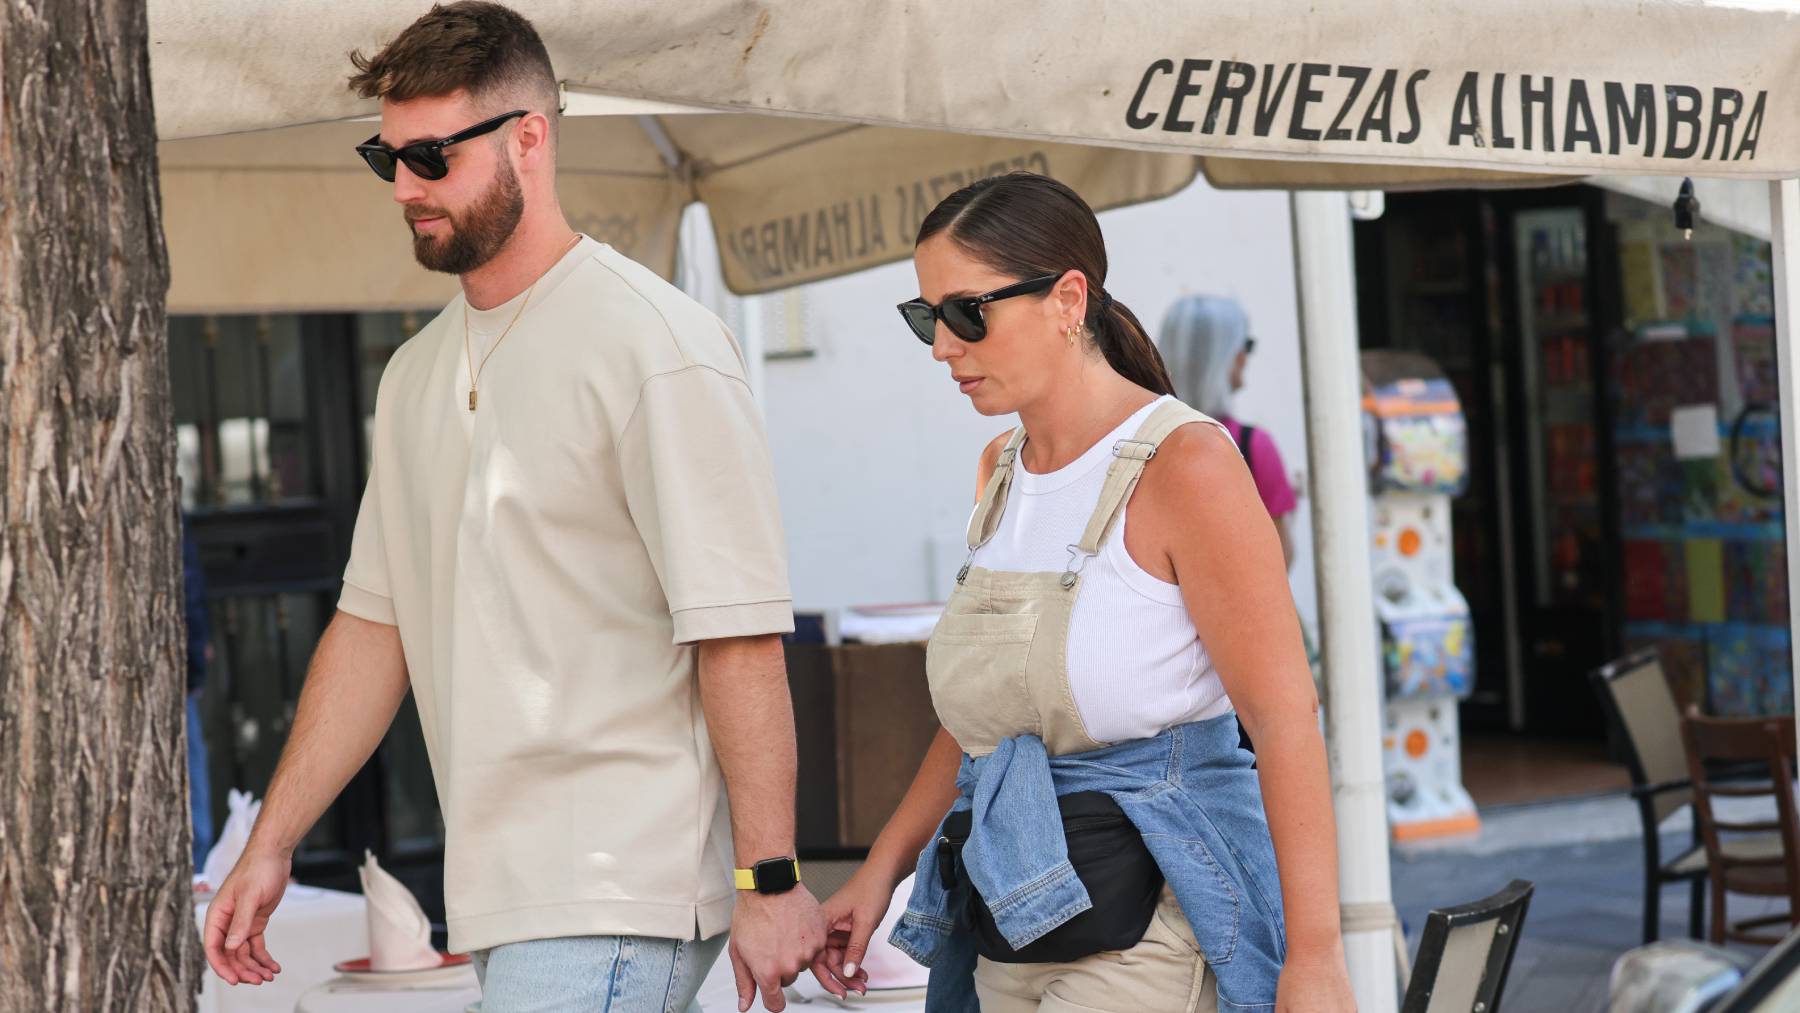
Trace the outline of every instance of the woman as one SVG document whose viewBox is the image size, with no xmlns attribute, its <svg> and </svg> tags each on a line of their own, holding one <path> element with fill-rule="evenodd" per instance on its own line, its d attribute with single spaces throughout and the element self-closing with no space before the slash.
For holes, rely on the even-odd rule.
<svg viewBox="0 0 1800 1013">
<path fill-rule="evenodd" d="M 1244 373 L 1254 345 L 1244 311 L 1234 299 L 1195 295 L 1179 300 L 1164 316 L 1157 342 L 1179 398 L 1225 425 L 1249 467 L 1260 499 L 1275 522 L 1286 565 L 1291 570 L 1294 558 L 1291 522 L 1297 501 L 1275 442 L 1267 430 L 1243 425 L 1230 415 L 1231 396 L 1244 387 Z"/>
<path fill-rule="evenodd" d="M 1041 1011 L 1352 1008 L 1338 922 L 1335 840 L 1324 748 L 1276 534 L 1224 427 L 1170 398 L 1171 381 L 1134 315 L 1105 291 L 1106 251 L 1094 213 L 1071 189 L 1046 177 L 1014 172 L 955 192 L 923 221 L 914 258 L 922 297 L 900 310 L 982 415 L 1019 414 L 1023 427 L 990 443 L 980 458 L 970 555 L 927 653 L 933 703 L 943 725 L 908 792 L 855 877 L 824 906 L 833 937 L 813 968 L 828 987 L 862 987 L 858 965 L 898 883 L 916 870 L 915 891 L 892 941 L 933 968 L 928 1010 Z M 1154 912 L 1136 943 L 1055 962 L 1001 962 L 991 951 L 1051 941 L 1084 912 L 1106 920 L 1132 900 L 1086 889 L 1071 871 L 1078 828 L 1058 807 L 1077 793 L 1097 798 L 1128 816 L 1132 844 L 1148 851 L 1166 884 L 1148 895 Z M 1237 744 L 1234 706 L 1262 749 L 1261 779 Z M 956 819 L 967 825 L 966 839 L 949 840 Z"/>
</svg>

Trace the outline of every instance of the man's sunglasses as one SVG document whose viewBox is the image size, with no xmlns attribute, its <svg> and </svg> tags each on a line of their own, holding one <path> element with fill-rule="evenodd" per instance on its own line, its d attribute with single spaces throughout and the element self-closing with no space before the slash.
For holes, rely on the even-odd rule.
<svg viewBox="0 0 1800 1013">
<path fill-rule="evenodd" d="M 950 298 L 935 306 L 920 298 L 898 304 L 897 308 L 914 334 L 926 345 L 934 345 L 937 320 L 941 320 L 960 340 L 977 343 L 986 337 L 986 326 L 981 307 L 989 303 L 1022 295 L 1037 293 L 1049 288 L 1063 276 L 1059 274 L 1048 274 L 1003 287 L 982 295 Z"/>
<path fill-rule="evenodd" d="M 379 134 L 356 146 L 356 151 L 380 178 L 391 183 L 396 179 L 397 163 L 404 162 L 410 172 L 422 179 L 433 181 L 444 179 L 450 169 L 443 151 L 453 145 L 493 132 L 510 119 L 528 115 L 527 110 L 515 110 L 481 122 L 461 131 L 437 140 L 416 142 L 396 149 L 381 142 Z"/>
</svg>

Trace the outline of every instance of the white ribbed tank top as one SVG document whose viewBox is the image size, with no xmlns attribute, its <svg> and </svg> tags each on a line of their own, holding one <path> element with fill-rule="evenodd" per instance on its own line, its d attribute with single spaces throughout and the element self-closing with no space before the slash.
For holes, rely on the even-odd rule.
<svg viewBox="0 0 1800 1013">
<path fill-rule="evenodd" d="M 1086 564 L 1071 620 L 1066 659 L 1075 704 L 1091 738 L 1109 743 L 1152 737 L 1176 725 L 1231 713 L 1232 706 L 1189 617 L 1179 587 L 1150 575 L 1132 560 L 1124 544 L 1128 508 L 1102 544 L 1098 556 Z M 1167 396 L 1144 407 L 1066 466 L 1048 474 L 1032 474 L 1018 459 L 1012 485 L 996 534 L 973 557 L 974 565 L 994 571 L 1062 573 L 1098 502 L 1116 441 L 1132 437 Z"/>
</svg>

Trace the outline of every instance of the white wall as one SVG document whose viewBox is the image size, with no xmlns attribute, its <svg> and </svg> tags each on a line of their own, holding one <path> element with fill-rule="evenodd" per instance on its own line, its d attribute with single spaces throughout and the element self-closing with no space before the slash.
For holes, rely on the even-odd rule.
<svg viewBox="0 0 1800 1013">
<path fill-rule="evenodd" d="M 917 294 L 911 264 L 898 264 L 803 288 L 797 297 L 777 295 L 743 301 L 728 314 L 741 329 L 752 329 L 744 317 L 760 314 L 762 345 L 768 350 L 810 345 L 811 357 L 767 361 L 760 382 L 789 540 L 793 588 L 799 608 L 938 600 L 948 594 L 946 573 L 961 561 L 961 537 L 974 499 L 977 458 L 982 446 L 1014 421 L 980 417 L 899 319 L 893 304 Z M 1219 193 L 1200 181 L 1173 198 L 1100 215 L 1111 259 L 1107 289 L 1137 313 L 1154 335 L 1165 309 L 1183 294 L 1202 292 L 1235 296 L 1250 314 L 1257 347 L 1236 414 L 1273 435 L 1292 474 L 1305 472 L 1306 458 L 1288 205 L 1283 193 Z M 1310 530 L 1305 503 L 1295 517 L 1299 553 L 1292 573 L 1297 600 L 1309 624 L 1315 615 Z"/>
</svg>

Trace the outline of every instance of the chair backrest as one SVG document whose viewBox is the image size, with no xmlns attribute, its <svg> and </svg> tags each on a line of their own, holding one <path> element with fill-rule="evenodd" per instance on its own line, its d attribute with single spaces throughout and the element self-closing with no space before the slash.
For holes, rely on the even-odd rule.
<svg viewBox="0 0 1800 1013">
<path fill-rule="evenodd" d="M 1695 809 L 1710 865 L 1716 870 L 1735 865 L 1774 864 L 1768 856 L 1757 858 L 1734 857 L 1725 846 L 1731 834 L 1779 830 L 1788 886 L 1792 898 L 1800 903 L 1800 818 L 1797 814 L 1792 775 L 1797 748 L 1794 716 L 1735 718 L 1706 717 L 1690 706 L 1682 725 L 1688 767 L 1695 790 Z M 1774 826 L 1765 821 L 1746 823 L 1720 818 L 1713 802 L 1717 797 L 1754 798 L 1774 796 L 1776 813 Z M 1708 773 L 1732 763 L 1739 772 L 1747 762 L 1759 765 L 1755 780 L 1736 775 L 1724 781 Z"/>
<path fill-rule="evenodd" d="M 1594 671 L 1592 678 L 1612 728 L 1616 748 L 1624 755 L 1635 787 L 1688 781 L 1689 773 L 1681 735 L 1681 713 L 1665 676 L 1656 649 L 1651 646 Z M 1694 800 L 1691 789 L 1657 792 L 1649 798 L 1657 824 Z"/>
<path fill-rule="evenodd" d="M 1517 879 L 1495 895 L 1460 907 L 1434 910 L 1428 916 L 1401 1013 L 1469 1013 L 1474 1010 L 1497 1011 L 1533 889 L 1532 883 Z"/>
</svg>

